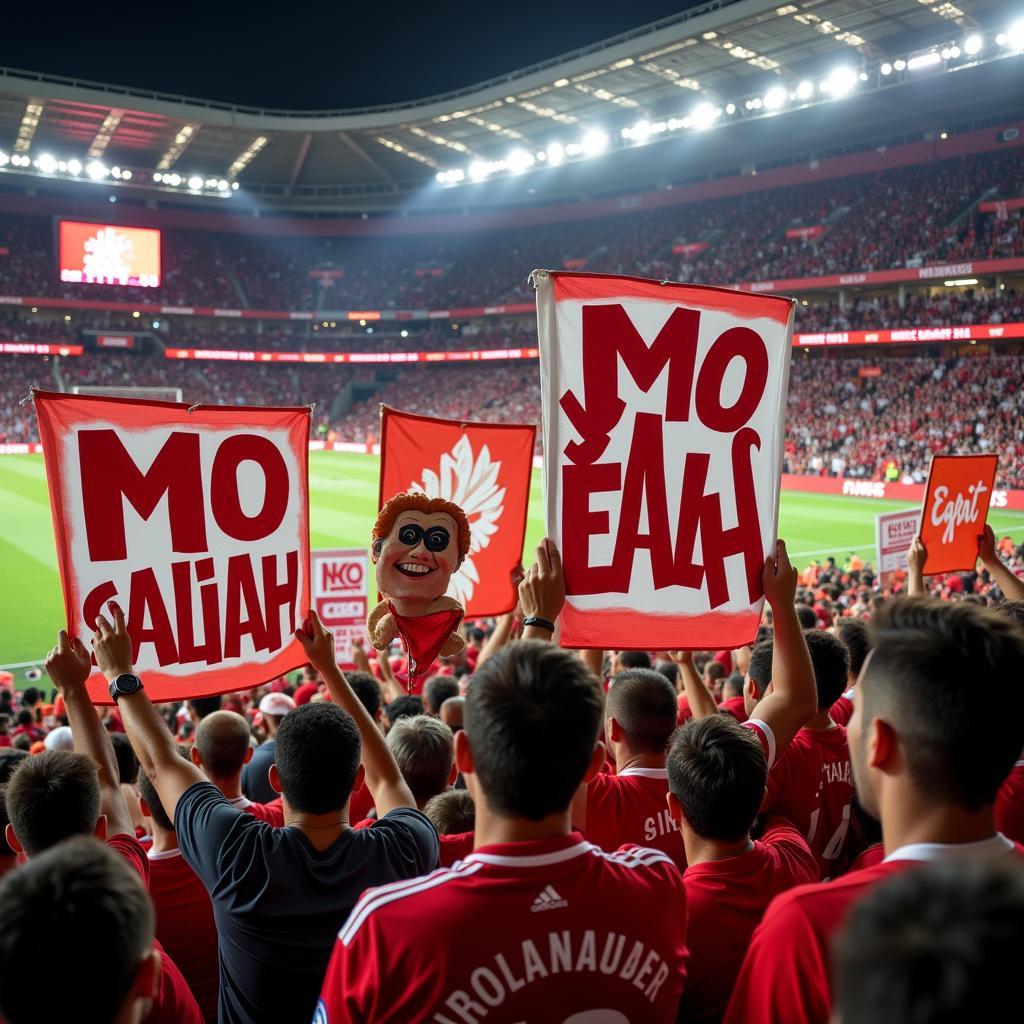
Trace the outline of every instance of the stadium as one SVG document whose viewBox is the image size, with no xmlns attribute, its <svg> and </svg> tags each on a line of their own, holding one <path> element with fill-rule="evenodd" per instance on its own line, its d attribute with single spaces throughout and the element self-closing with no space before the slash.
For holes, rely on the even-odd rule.
<svg viewBox="0 0 1024 1024">
<path fill-rule="evenodd" d="M 191 409 L 309 407 L 308 546 L 315 552 L 366 548 L 383 499 L 381 407 L 459 424 L 535 425 L 522 559 L 528 568 L 551 523 L 545 511 L 547 413 L 534 270 L 645 279 L 794 299 L 791 353 L 782 400 L 778 531 L 795 571 L 800 625 L 843 637 L 840 620 L 868 620 L 899 595 L 924 591 L 965 618 L 921 663 L 986 679 L 986 710 L 1013 703 L 1024 640 L 990 607 L 1021 600 L 1024 550 L 1024 7 L 995 0 L 712 0 L 507 71 L 495 57 L 492 78 L 359 107 L 298 109 L 191 95 L 170 76 L 162 88 L 71 76 L 60 69 L 0 67 L 0 597 L 0 748 L 10 745 L 28 690 L 36 696 L 22 734 L 40 749 L 56 727 L 71 724 L 77 750 L 98 758 L 71 714 L 60 715 L 43 664 L 65 608 L 47 469 L 33 391 L 182 403 Z M 737 951 L 697 952 L 668 1012 L 662 1004 L 676 974 L 657 927 L 632 1007 L 581 1021 L 679 1020 L 822 1021 L 843 1002 L 843 1022 L 881 1019 L 855 979 L 873 967 L 851 925 L 832 977 L 754 990 L 782 968 L 783 924 L 750 935 L 767 905 L 757 907 Z M 921 508 L 935 455 L 997 455 L 988 520 L 995 552 L 979 566 L 924 576 L 882 566 L 880 514 Z M 524 971 L 556 970 L 545 962 L 480 960 L 485 975 L 423 980 L 423 1004 L 366 995 L 375 983 L 335 951 L 314 1020 L 500 1020 L 506 999 L 517 1019 L 570 1019 L 590 1006 L 550 980 L 542 1002 L 515 1003 Z M 652 666 L 675 686 L 671 714 L 702 721 L 748 691 L 785 709 L 786 693 L 759 692 L 750 650 L 706 643 L 696 656 L 652 650 L 598 652 L 594 670 L 608 679 L 633 669 L 639 712 L 608 697 L 606 730 L 612 779 L 636 717 L 657 718 Z M 784 887 L 847 873 L 859 855 L 881 850 L 877 806 L 851 804 L 850 751 L 845 752 L 846 807 L 835 824 L 821 802 L 808 833 L 785 792 L 799 790 L 798 738 L 784 760 L 782 739 L 850 722 L 855 671 L 817 712 L 764 738 L 771 814 L 783 807 L 819 863 Z M 225 929 L 216 900 L 206 931 L 221 932 L 221 987 L 164 937 L 157 898 L 157 935 L 182 969 L 178 1009 L 97 1020 L 308 1020 L 315 1007 L 235 991 L 246 969 L 224 955 Z M 363 889 L 421 875 L 373 870 L 335 921 L 340 950 L 395 938 L 404 918 L 378 918 L 357 899 Z M 887 977 L 901 1008 L 886 1020 L 942 1021 L 941 998 L 977 1000 L 987 973 L 964 967 L 964 993 L 911 991 L 894 952 Z M 474 659 L 444 666 L 459 699 L 513 622 L 490 614 L 469 624 Z M 297 697 L 295 679 L 223 699 L 249 723 L 287 720 L 270 697 Z M 672 769 L 685 725 L 668 753 L 669 808 L 682 806 L 683 826 L 669 822 L 668 857 L 703 849 Z M 395 647 L 394 657 L 368 655 L 388 708 L 412 659 Z M 987 884 L 1001 885 L 1013 939 L 1024 937 L 1024 884 L 1008 872 Z M 782 613 L 767 589 L 772 613 L 757 632 L 791 672 Z M 205 711 L 183 703 L 166 716 L 176 739 L 196 744 Z M 629 765 L 660 774 L 658 821 L 665 812 L 665 753 L 675 721 L 657 751 Z M 586 837 L 604 850 L 637 840 L 623 825 L 599 842 L 594 782 Z M 45 1019 L 30 1008 L 0 980 L 0 1020 Z M 311 654 L 314 702 L 347 705 Z M 942 710 L 967 727 L 986 716 L 958 692 Z M 948 831 L 901 829 L 899 845 L 961 842 Z M 948 781 L 938 718 L 923 771 Z M 1024 746 L 1024 722 L 1014 710 L 993 745 Z M 1010 826 L 1009 776 L 1000 835 L 1022 843 L 1020 789 L 1013 794 L 1018 834 Z M 950 815 L 980 842 L 979 797 Z M 388 774 L 362 737 L 366 786 Z M 710 923 L 721 909 L 699 888 L 688 905 Z M 133 831 L 151 841 L 157 831 L 135 799 Z M 128 735 L 147 776 L 157 742 L 139 747 L 129 722 Z M 541 908 L 553 918 L 566 895 L 555 881 Z M 734 960 L 725 992 L 709 961 Z M 936 935 L 959 924 L 928 907 Z M 747 725 L 760 720 L 740 699 L 732 713 Z M 609 906 L 628 915 L 630 882 Z M 430 973 L 410 949 L 411 978 Z M 827 710 L 838 698 L 850 705 L 843 720 Z M 398 804 L 378 796 L 378 822 Z M 474 956 L 463 936 L 450 958 Z M 421 912 L 447 912 L 436 893 Z M 0 964 L 17 965 L 0 935 Z M 808 641 L 815 677 L 823 654 Z M 712 860 L 736 853 L 720 841 Z"/>
</svg>

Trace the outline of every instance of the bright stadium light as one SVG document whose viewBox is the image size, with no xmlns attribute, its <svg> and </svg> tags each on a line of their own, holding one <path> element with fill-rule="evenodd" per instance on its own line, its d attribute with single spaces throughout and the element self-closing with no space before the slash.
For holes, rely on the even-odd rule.
<svg viewBox="0 0 1024 1024">
<path fill-rule="evenodd" d="M 765 108 L 771 110 L 776 110 L 782 107 L 786 101 L 787 95 L 786 90 L 781 86 L 774 86 L 764 95 L 763 100 Z"/>
<path fill-rule="evenodd" d="M 915 56 L 910 59 L 907 64 L 908 70 L 913 71 L 935 66 L 941 63 L 942 59 L 941 54 L 935 50 L 931 52 Z"/>
<path fill-rule="evenodd" d="M 813 94 L 814 90 L 814 86 L 812 82 L 808 80 L 803 80 L 798 84 L 796 91 L 796 95 L 799 100 L 804 101 L 810 98 Z"/>
<path fill-rule="evenodd" d="M 489 174 L 488 166 L 482 161 L 476 160 L 469 165 L 468 172 L 469 177 L 472 181 L 477 182 L 483 181 Z"/>
<path fill-rule="evenodd" d="M 883 76 L 887 76 L 891 74 L 893 70 L 892 64 L 888 62 L 883 62 L 880 67 L 880 72 Z"/>
<path fill-rule="evenodd" d="M 196 191 L 202 189 L 203 185 L 203 180 L 199 175 L 194 175 L 189 178 L 187 182 L 189 189 Z"/>
<path fill-rule="evenodd" d="M 856 86 L 858 79 L 857 75 L 850 67 L 842 66 L 834 69 L 827 78 L 828 90 L 834 98 L 840 98 L 850 93 Z"/>
<path fill-rule="evenodd" d="M 48 174 L 55 173 L 58 168 L 58 163 L 55 157 L 50 154 L 41 154 L 36 161 L 36 165 L 41 172 Z"/>
<path fill-rule="evenodd" d="M 736 105 L 730 102 L 725 109 L 727 115 L 733 115 L 736 111 Z"/>
<path fill-rule="evenodd" d="M 565 157 L 565 148 L 560 142 L 552 142 L 546 148 L 546 153 L 547 163 L 551 166 L 557 166 L 563 162 Z"/>
<path fill-rule="evenodd" d="M 0 150 L 0 167 L 6 166 L 9 162 L 9 158 L 7 154 Z"/>
<path fill-rule="evenodd" d="M 536 162 L 535 157 L 529 152 L 521 148 L 517 148 L 510 151 L 506 159 L 506 162 L 511 173 L 516 174 L 520 174 L 530 169 Z"/>
<path fill-rule="evenodd" d="M 705 101 L 696 105 L 691 112 L 692 121 L 693 125 L 696 130 L 705 130 L 711 127 L 720 115 L 721 111 L 717 109 L 709 103 Z"/>
<path fill-rule="evenodd" d="M 181 183 L 182 179 L 180 175 L 176 173 L 173 173 L 168 176 L 165 176 L 165 181 L 173 187 L 178 187 Z"/>
<path fill-rule="evenodd" d="M 608 145 L 609 141 L 607 133 L 600 129 L 591 129 L 585 133 L 580 142 L 583 155 L 587 157 L 594 157 L 604 152 Z"/>
<path fill-rule="evenodd" d="M 1010 25 L 1005 34 L 1006 36 L 1006 45 L 1010 48 L 1016 50 L 1024 49 L 1024 18 Z"/>
<path fill-rule="evenodd" d="M 907 62 L 903 59 L 899 59 L 892 63 L 894 68 L 897 72 L 901 72 L 905 70 L 907 66 Z"/>
<path fill-rule="evenodd" d="M 130 180 L 132 177 L 132 171 L 127 169 L 122 171 L 122 180 Z"/>
</svg>

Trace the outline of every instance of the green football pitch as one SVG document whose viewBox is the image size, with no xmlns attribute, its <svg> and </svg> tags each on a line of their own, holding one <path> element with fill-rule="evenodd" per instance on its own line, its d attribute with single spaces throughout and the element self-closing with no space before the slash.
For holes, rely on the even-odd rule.
<svg viewBox="0 0 1024 1024">
<path fill-rule="evenodd" d="M 13 456 L 0 459 L 0 667 L 18 665 L 42 658 L 53 643 L 56 630 L 62 626 L 62 603 L 42 456 Z M 781 500 L 780 535 L 786 540 L 792 557 L 802 569 L 811 559 L 832 556 L 841 562 L 855 551 L 867 560 L 874 559 L 874 518 L 877 513 L 905 506 L 905 502 L 784 492 Z M 310 454 L 311 543 L 313 548 L 365 546 L 375 514 L 378 485 L 378 459 L 359 454 L 314 452 Z M 532 548 L 544 533 L 539 471 L 534 471 L 524 561 L 530 563 Z M 1024 533 L 1024 513 L 992 512 L 989 519 L 998 534 L 1010 533 L 1018 542 Z M 15 672 L 19 687 L 24 685 L 21 672 Z"/>
</svg>

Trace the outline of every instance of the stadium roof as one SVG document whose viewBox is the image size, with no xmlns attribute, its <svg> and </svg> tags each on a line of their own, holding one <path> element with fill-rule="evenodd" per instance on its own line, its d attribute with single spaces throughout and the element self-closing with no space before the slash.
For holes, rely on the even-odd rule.
<svg viewBox="0 0 1024 1024">
<path fill-rule="evenodd" d="M 702 173 L 831 144 L 1008 113 L 1021 103 L 1018 67 L 1007 69 L 1005 29 L 1022 12 L 995 0 L 774 0 L 719 0 L 578 51 L 457 92 L 398 105 L 337 111 L 264 110 L 0 68 L 0 167 L 6 174 L 85 177 L 92 161 L 97 180 L 123 187 L 232 196 L 232 182 L 263 205 L 293 209 L 366 209 L 396 207 L 429 190 L 439 205 L 463 206 L 480 201 L 468 179 L 544 166 L 555 144 L 558 161 L 577 155 L 695 133 L 702 115 L 717 125 L 684 153 L 690 172 Z M 838 67 L 842 75 L 859 75 L 856 98 L 840 108 L 830 105 L 828 81 Z M 603 160 L 609 188 L 626 187 L 638 168 L 652 164 L 645 159 Z M 464 186 L 445 190 L 436 180 L 446 170 Z M 896 62 L 926 56 L 919 75 Z M 959 49 L 973 33 L 983 41 L 980 52 Z M 580 189 L 579 177 L 563 174 L 564 190 Z M 929 52 L 939 47 L 956 47 L 956 58 Z M 787 114 L 786 132 L 769 114 Z M 813 95 L 798 95 L 802 82 L 810 83 Z M 644 138 L 623 138 L 638 125 Z"/>
</svg>

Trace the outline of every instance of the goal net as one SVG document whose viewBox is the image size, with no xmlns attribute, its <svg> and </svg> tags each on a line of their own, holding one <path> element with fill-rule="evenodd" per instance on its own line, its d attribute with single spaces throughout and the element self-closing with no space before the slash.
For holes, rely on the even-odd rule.
<svg viewBox="0 0 1024 1024">
<path fill-rule="evenodd" d="M 150 400 L 181 403 L 183 399 L 181 387 L 166 387 L 83 385 L 72 386 L 72 392 L 77 395 L 112 397 L 119 398 Z"/>
</svg>

